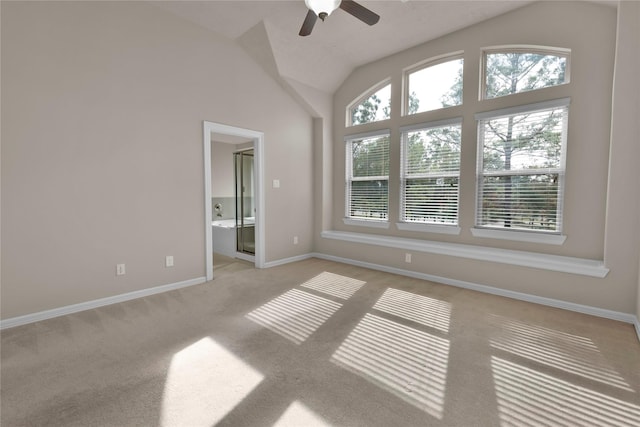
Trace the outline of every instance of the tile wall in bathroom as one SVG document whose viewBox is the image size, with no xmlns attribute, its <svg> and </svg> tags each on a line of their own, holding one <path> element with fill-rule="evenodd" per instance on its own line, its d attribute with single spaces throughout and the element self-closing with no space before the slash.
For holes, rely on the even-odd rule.
<svg viewBox="0 0 640 427">
<path fill-rule="evenodd" d="M 221 219 L 235 219 L 235 197 L 212 197 L 212 214 L 213 216 L 212 220 Z M 216 205 L 220 204 L 220 209 L 216 211 Z"/>
</svg>

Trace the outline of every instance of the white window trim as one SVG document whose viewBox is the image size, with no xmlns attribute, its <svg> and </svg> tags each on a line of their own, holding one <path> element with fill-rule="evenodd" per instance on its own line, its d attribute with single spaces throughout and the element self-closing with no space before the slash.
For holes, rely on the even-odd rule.
<svg viewBox="0 0 640 427">
<path fill-rule="evenodd" d="M 367 123 L 352 124 L 351 120 L 351 109 L 356 105 L 358 105 L 371 96 L 376 93 L 381 89 L 392 83 L 390 76 L 384 80 L 371 87 L 355 98 L 352 102 L 347 105 L 345 112 L 345 128 L 349 128 L 357 126 L 369 124 L 374 122 Z M 383 122 L 391 119 L 380 120 L 375 122 L 376 123 Z M 393 112 L 393 108 L 390 111 L 391 114 Z M 391 101 L 392 99 L 392 94 L 391 95 Z"/>
<path fill-rule="evenodd" d="M 470 230 L 474 237 L 496 239 L 545 244 L 554 245 L 562 245 L 568 236 L 556 233 L 550 233 L 530 231 L 516 231 L 508 230 L 473 227 Z"/>
<path fill-rule="evenodd" d="M 346 225 L 376 228 L 387 229 L 391 226 L 388 220 L 380 220 L 370 219 L 372 220 L 358 219 L 345 217 L 342 222 Z"/>
<path fill-rule="evenodd" d="M 604 261 L 515 250 L 510 250 L 481 246 L 405 238 L 330 230 L 321 232 L 321 237 L 324 238 L 371 245 L 440 255 L 451 256 L 483 261 L 561 272 L 598 278 L 605 278 L 610 270 L 605 265 Z"/>
<path fill-rule="evenodd" d="M 375 130 L 371 131 L 345 135 L 343 141 L 346 143 L 352 140 L 365 139 L 384 135 L 391 134 L 391 128 L 385 128 L 383 129 Z"/>
<path fill-rule="evenodd" d="M 404 158 L 406 151 L 403 137 L 404 133 L 413 131 L 453 125 L 458 125 L 462 126 L 463 122 L 463 117 L 456 117 L 452 118 L 403 126 L 399 128 L 401 137 L 401 147 L 402 153 L 400 163 L 400 195 L 401 193 L 399 218 L 402 220 L 395 224 L 398 230 L 424 232 L 444 234 L 459 235 L 461 230 L 458 226 L 459 221 L 460 193 L 460 183 L 458 188 L 458 212 L 457 223 L 449 225 L 443 224 L 427 223 L 403 221 L 403 199 L 402 195 L 404 190 Z M 461 169 L 458 172 L 458 182 L 460 182 Z"/>
<path fill-rule="evenodd" d="M 456 52 L 451 52 L 426 59 L 403 69 L 402 88 L 402 96 L 401 115 L 402 117 L 409 116 L 408 112 L 409 104 L 409 75 L 426 68 L 457 59 L 462 59 L 464 63 L 464 51 L 454 51 Z M 443 107 L 441 108 L 450 108 L 455 106 Z M 424 111 L 416 114 L 421 114 L 428 111 Z M 428 110 L 432 112 L 436 110 Z M 463 74 L 463 80 L 464 78 L 464 72 Z"/>
<path fill-rule="evenodd" d="M 399 128 L 401 135 L 405 132 L 424 129 L 439 127 L 458 124 L 462 124 L 463 120 L 463 116 L 457 116 L 452 118 L 434 121 L 424 122 L 403 126 Z"/>
<path fill-rule="evenodd" d="M 571 48 L 567 48 L 548 46 L 521 44 L 516 44 L 512 45 L 498 45 L 483 47 L 481 50 L 482 53 L 505 53 L 518 52 L 540 54 L 555 54 L 567 56 L 570 56 L 571 52 Z"/>
<path fill-rule="evenodd" d="M 530 45 L 502 45 L 498 46 L 493 46 L 482 48 L 480 58 L 481 63 L 480 70 L 479 100 L 484 100 L 495 99 L 518 94 L 524 92 L 518 92 L 497 97 L 486 98 L 486 58 L 487 54 L 506 53 L 517 53 L 515 52 L 563 56 L 566 57 L 566 62 L 565 75 L 566 81 L 562 84 L 549 87 L 556 87 L 565 85 L 570 83 L 571 57 L 571 49 L 566 48 Z M 534 89 L 533 91 L 548 88 L 548 87 Z"/>
<path fill-rule="evenodd" d="M 489 118 L 494 119 L 516 114 L 526 113 L 531 111 L 548 109 L 562 107 L 566 107 L 570 106 L 571 98 L 569 97 L 565 97 L 536 103 L 526 104 L 495 110 L 477 113 L 474 116 L 477 121 L 484 120 Z"/>
<path fill-rule="evenodd" d="M 558 232 L 552 233 L 542 230 L 529 230 L 523 231 L 519 229 L 510 230 L 504 229 L 495 229 L 488 227 L 482 227 L 477 225 L 471 229 L 473 237 L 477 237 L 557 245 L 563 244 L 567 236 L 562 234 L 562 229 Z M 571 97 L 565 97 L 536 103 L 520 105 L 501 109 L 483 112 L 474 114 L 479 126 L 481 120 L 501 118 L 507 116 L 540 110 L 570 107 Z M 483 174 L 481 170 L 483 145 L 479 140 L 477 146 L 476 196 L 475 221 L 478 217 L 478 210 L 481 202 L 480 198 L 479 183 L 482 176 L 505 175 L 504 171 L 494 173 Z M 566 139 L 561 150 L 561 167 L 559 171 L 553 170 L 540 171 L 540 173 L 552 172 L 558 174 L 562 187 L 560 191 L 564 193 L 564 181 L 566 158 Z M 562 216 L 564 208 L 560 204 L 557 215 Z M 559 195 L 564 199 L 564 194 Z M 478 130 L 478 137 L 481 131 Z M 520 173 L 520 170 L 513 173 Z M 569 130 L 565 128 L 565 133 Z"/>
<path fill-rule="evenodd" d="M 355 218 L 347 216 L 350 208 L 350 193 L 347 188 L 348 184 L 351 179 L 351 172 L 352 164 L 348 164 L 352 159 L 345 153 L 345 192 L 344 196 L 345 204 L 345 216 L 342 221 L 347 225 L 364 226 L 378 228 L 389 228 L 389 213 L 387 210 L 387 219 L 380 220 L 374 219 Z M 354 134 L 344 136 L 345 150 L 347 149 L 346 145 L 351 141 L 388 135 L 391 138 L 391 130 L 388 128 L 382 129 L 373 131 Z M 386 176 L 387 183 L 389 183 L 390 176 Z M 375 177 L 366 177 L 370 179 Z M 388 193 L 386 197 L 390 197 Z M 389 204 L 389 199 L 387 203 Z"/>
<path fill-rule="evenodd" d="M 456 225 L 433 224 L 431 223 L 407 222 L 397 222 L 395 225 L 398 230 L 404 231 L 408 231 L 428 233 L 432 233 L 452 235 L 459 235 L 461 231 L 460 227 Z"/>
</svg>

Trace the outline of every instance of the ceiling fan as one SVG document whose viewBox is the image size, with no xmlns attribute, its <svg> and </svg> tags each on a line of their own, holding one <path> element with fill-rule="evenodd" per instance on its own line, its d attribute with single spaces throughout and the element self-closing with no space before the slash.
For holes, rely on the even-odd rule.
<svg viewBox="0 0 640 427">
<path fill-rule="evenodd" d="M 309 9 L 299 33 L 300 36 L 308 36 L 312 31 L 318 17 L 323 21 L 335 10 L 339 8 L 369 25 L 374 25 L 379 21 L 380 16 L 365 7 L 354 1 L 348 0 L 305 0 L 305 4 Z"/>
</svg>

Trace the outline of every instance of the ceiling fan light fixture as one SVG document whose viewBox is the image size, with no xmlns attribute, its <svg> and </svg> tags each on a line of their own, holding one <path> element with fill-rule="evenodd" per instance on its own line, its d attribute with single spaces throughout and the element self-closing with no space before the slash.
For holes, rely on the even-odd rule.
<svg viewBox="0 0 640 427">
<path fill-rule="evenodd" d="M 323 20 L 341 5 L 341 0 L 305 0 L 306 6 L 311 10 L 322 20 Z"/>
</svg>

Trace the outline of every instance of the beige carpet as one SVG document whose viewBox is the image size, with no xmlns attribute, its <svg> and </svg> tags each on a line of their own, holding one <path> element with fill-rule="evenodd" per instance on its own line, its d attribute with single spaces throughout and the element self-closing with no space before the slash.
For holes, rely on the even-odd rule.
<svg viewBox="0 0 640 427">
<path fill-rule="evenodd" d="M 1 331 L 1 426 L 20 426 L 413 426 L 640 426 L 640 344 L 631 325 L 336 263 L 313 259 L 258 271 L 241 263 L 216 270 L 216 280 L 202 285 Z"/>
<path fill-rule="evenodd" d="M 213 265 L 215 274 L 214 277 L 218 277 L 222 273 L 222 269 L 230 269 L 233 271 L 235 271 L 254 268 L 252 267 L 255 264 L 235 258 L 213 252 Z M 226 271 L 225 274 L 230 271 Z"/>
</svg>

